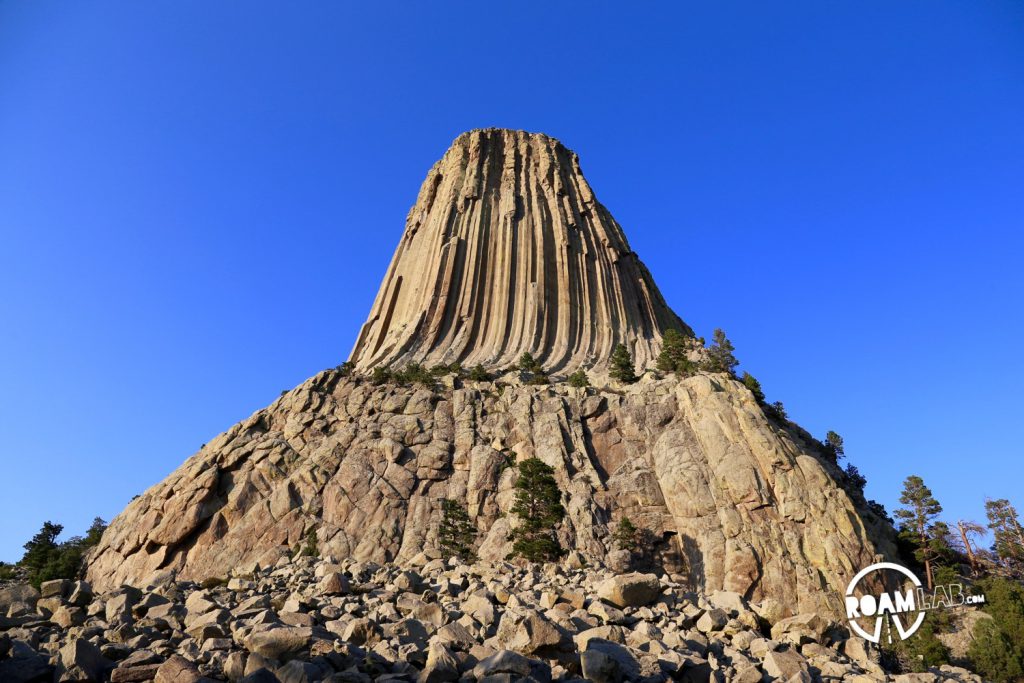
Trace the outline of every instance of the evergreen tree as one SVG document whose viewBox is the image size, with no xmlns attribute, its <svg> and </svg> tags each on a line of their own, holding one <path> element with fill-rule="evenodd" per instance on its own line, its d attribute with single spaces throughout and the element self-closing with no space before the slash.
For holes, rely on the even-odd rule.
<svg viewBox="0 0 1024 683">
<path fill-rule="evenodd" d="M 640 542 L 640 531 L 631 521 L 628 517 L 623 517 L 619 522 L 612 536 L 613 543 L 621 550 L 626 550 L 632 552 L 639 552 Z"/>
<path fill-rule="evenodd" d="M 97 516 L 88 530 L 86 537 L 75 536 L 62 543 L 56 541 L 63 529 L 61 525 L 46 521 L 40 531 L 24 547 L 26 551 L 18 565 L 27 570 L 29 582 L 37 588 L 42 582 L 54 579 L 75 579 L 78 575 L 85 552 L 90 548 L 98 544 L 106 527 L 106 523 Z"/>
<path fill-rule="evenodd" d="M 469 371 L 469 379 L 473 381 L 490 381 L 491 377 L 485 368 L 481 365 L 477 364 Z"/>
<path fill-rule="evenodd" d="M 847 480 L 854 489 L 862 494 L 866 485 L 866 478 L 860 473 L 858 468 L 851 463 L 848 463 L 845 469 L 845 473 Z"/>
<path fill-rule="evenodd" d="M 765 396 L 758 380 L 748 372 L 744 372 L 742 378 L 742 383 L 750 390 L 758 404 L 764 405 L 765 401 Z"/>
<path fill-rule="evenodd" d="M 582 388 L 590 385 L 589 379 L 585 371 L 581 368 L 569 375 L 568 380 L 569 385 L 576 388 Z"/>
<path fill-rule="evenodd" d="M 924 566 L 928 589 L 932 590 L 934 586 L 933 575 L 933 564 L 942 554 L 945 545 L 944 536 L 949 532 L 945 525 L 937 521 L 937 517 L 942 511 L 942 507 L 920 476 L 912 475 L 905 480 L 900 503 L 908 507 L 896 509 L 894 513 L 900 523 L 901 535 L 914 546 L 914 558 Z"/>
<path fill-rule="evenodd" d="M 1024 570 L 1024 531 L 1021 526 L 1016 509 L 1007 499 L 986 500 L 985 506 L 988 523 L 988 527 L 992 530 L 994 539 L 993 549 L 1002 565 L 1012 571 L 1019 571 Z"/>
<path fill-rule="evenodd" d="M 956 543 L 959 547 L 958 549 L 967 556 L 972 572 L 976 574 L 979 568 L 980 562 L 977 551 L 977 539 L 986 533 L 985 527 L 975 522 L 967 520 L 959 520 L 956 525 L 957 531 Z"/>
<path fill-rule="evenodd" d="M 771 417 L 773 417 L 780 422 L 784 423 L 788 421 L 788 415 L 782 402 L 780 401 L 776 401 L 765 407 L 765 412 Z"/>
<path fill-rule="evenodd" d="M 537 373 L 543 371 L 541 364 L 528 352 L 524 352 L 518 361 L 517 368 L 521 371 L 531 373 Z"/>
<path fill-rule="evenodd" d="M 710 370 L 714 372 L 726 372 L 734 375 L 734 369 L 739 363 L 733 354 L 735 348 L 722 329 L 716 328 L 713 333 L 713 342 L 711 346 L 708 350 Z"/>
<path fill-rule="evenodd" d="M 687 341 L 686 337 L 676 330 L 669 328 L 663 336 L 661 353 L 660 351 L 656 365 L 657 369 L 663 372 L 671 372 L 684 377 L 692 375 L 696 371 L 696 366 L 688 357 Z"/>
<path fill-rule="evenodd" d="M 554 476 L 554 470 L 537 458 L 529 458 L 517 464 L 519 474 L 515 484 L 515 500 L 511 512 L 520 520 L 513 533 L 513 553 L 534 562 L 556 560 L 562 550 L 555 534 L 555 528 L 565 515 L 565 510 L 561 503 L 561 494 Z"/>
<path fill-rule="evenodd" d="M 92 523 L 88 529 L 83 540 L 83 545 L 86 549 L 98 545 L 108 525 L 101 517 L 95 517 Z"/>
<path fill-rule="evenodd" d="M 454 500 L 445 498 L 442 502 L 442 519 L 438 531 L 439 544 L 442 552 L 447 557 L 456 557 L 463 562 L 473 562 L 476 558 L 472 547 L 476 537 L 476 530 L 471 521 L 466 509 Z"/>
<path fill-rule="evenodd" d="M 844 457 L 844 445 L 842 437 L 834 431 L 831 430 L 827 432 L 825 440 L 823 443 L 825 450 L 832 462 L 836 462 Z"/>
<path fill-rule="evenodd" d="M 639 379 L 635 373 L 633 359 L 627 348 L 624 344 L 620 343 L 616 345 L 611 358 L 609 375 L 616 380 L 628 384 L 636 382 Z"/>
<path fill-rule="evenodd" d="M 53 564 L 59 558 L 59 547 L 56 540 L 63 531 L 62 525 L 46 521 L 41 528 L 30 541 L 24 544 L 25 552 L 19 564 L 28 571 L 30 582 L 38 588 L 44 569 Z"/>
</svg>

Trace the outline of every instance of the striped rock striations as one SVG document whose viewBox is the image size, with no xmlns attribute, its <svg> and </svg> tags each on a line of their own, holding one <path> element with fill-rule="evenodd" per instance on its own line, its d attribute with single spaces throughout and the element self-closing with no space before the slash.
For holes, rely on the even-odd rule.
<svg viewBox="0 0 1024 683">
<path fill-rule="evenodd" d="M 517 461 L 538 456 L 554 469 L 567 513 L 557 532 L 563 546 L 593 563 L 613 566 L 623 558 L 611 540 L 611 531 L 625 515 L 649 534 L 651 562 L 703 592 L 732 591 L 759 604 L 766 619 L 799 612 L 838 613 L 846 584 L 858 570 L 894 552 L 885 520 L 879 519 L 812 437 L 762 406 L 749 389 L 728 373 L 701 371 L 687 378 L 649 373 L 632 386 L 609 384 L 595 371 L 593 387 L 530 386 L 513 372 L 491 381 L 471 381 L 452 372 L 430 387 L 370 381 L 369 368 L 404 362 L 507 365 L 529 350 L 553 372 L 601 362 L 619 341 L 628 344 L 642 367 L 654 358 L 663 329 L 689 330 L 665 304 L 612 217 L 596 202 L 572 153 L 547 136 L 486 129 L 462 135 L 427 178 L 376 302 L 352 355 L 355 369 L 325 370 L 211 441 L 164 480 L 127 505 L 88 557 L 87 577 L 100 591 L 126 583 L 139 585 L 170 576 L 199 580 L 284 562 L 313 536 L 319 554 L 363 561 L 411 563 L 439 555 L 438 526 L 445 498 L 462 503 L 479 532 L 476 549 L 481 559 L 501 561 L 509 554 Z"/>
<path fill-rule="evenodd" d="M 596 198 L 581 171 L 578 156 L 547 135 L 488 128 L 461 135 L 427 176 L 370 313 L 350 357 L 357 368 L 409 363 L 508 366 L 528 351 L 551 372 L 571 371 L 582 366 L 601 369 L 617 343 L 625 343 L 641 368 L 653 361 L 664 329 L 690 330 L 666 304 L 644 265 L 630 248 L 620 226 Z"/>
</svg>

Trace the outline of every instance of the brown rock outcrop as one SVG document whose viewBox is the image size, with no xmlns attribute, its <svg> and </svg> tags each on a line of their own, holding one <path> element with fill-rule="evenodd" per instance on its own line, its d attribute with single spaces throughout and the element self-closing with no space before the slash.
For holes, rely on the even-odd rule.
<svg viewBox="0 0 1024 683">
<path fill-rule="evenodd" d="M 370 314 L 359 335 L 350 359 L 358 368 L 407 363 L 509 366 L 524 352 L 530 352 L 550 371 L 571 371 L 581 366 L 602 368 L 617 343 L 626 343 L 640 367 L 646 367 L 656 356 L 662 332 L 670 327 L 690 334 L 690 329 L 668 308 L 649 273 L 630 248 L 620 226 L 596 198 L 581 171 L 578 156 L 547 135 L 488 128 L 462 134 L 427 175 Z"/>
<path fill-rule="evenodd" d="M 380 385 L 326 370 L 208 444 L 168 478 L 132 502 L 112 524 L 89 559 L 88 578 L 99 588 L 144 583 L 152 576 L 171 569 L 181 578 L 203 579 L 258 564 L 266 567 L 300 546 L 308 530 L 315 530 L 320 553 L 378 561 L 408 561 L 422 551 L 434 552 L 442 498 L 463 501 L 481 533 L 480 556 L 500 560 L 509 552 L 508 532 L 515 471 L 511 460 L 537 456 L 555 468 L 568 514 L 561 533 L 563 544 L 597 560 L 609 552 L 609 528 L 623 513 L 658 538 L 661 564 L 686 575 L 695 589 L 734 591 L 749 599 L 779 598 L 791 612 L 835 612 L 845 583 L 881 549 L 872 540 L 871 520 L 836 483 L 834 467 L 820 460 L 800 432 L 769 421 L 745 386 L 723 374 L 703 374 L 680 381 L 672 378 L 633 385 L 623 394 L 565 387 L 496 386 L 486 382 L 448 390 Z"/>
</svg>

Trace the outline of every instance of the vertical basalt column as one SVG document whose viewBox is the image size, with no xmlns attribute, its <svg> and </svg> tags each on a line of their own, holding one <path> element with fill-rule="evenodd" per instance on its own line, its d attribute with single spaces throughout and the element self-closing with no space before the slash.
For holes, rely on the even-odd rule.
<svg viewBox="0 0 1024 683">
<path fill-rule="evenodd" d="M 646 268 L 631 250 L 619 224 L 597 200 L 581 171 L 577 155 L 549 136 L 502 129 L 482 129 L 462 134 L 427 175 L 369 316 L 361 330 L 349 360 L 364 370 L 380 365 L 460 363 L 494 368 L 510 366 L 524 351 L 533 354 L 549 372 L 569 372 L 582 367 L 602 372 L 616 344 L 625 343 L 642 369 L 656 358 L 663 332 L 670 327 L 691 335 L 689 327 L 668 307 Z"/>
</svg>

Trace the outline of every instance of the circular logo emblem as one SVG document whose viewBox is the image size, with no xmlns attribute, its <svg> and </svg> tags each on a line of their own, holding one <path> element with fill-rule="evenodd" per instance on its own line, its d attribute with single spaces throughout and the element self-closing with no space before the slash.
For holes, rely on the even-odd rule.
<svg viewBox="0 0 1024 683">
<path fill-rule="evenodd" d="M 919 579 L 905 567 L 889 562 L 880 562 L 872 565 L 858 572 L 850 582 L 845 595 L 846 609 L 850 625 L 854 632 L 872 643 L 879 643 L 883 622 L 888 618 L 895 627 L 900 639 L 904 640 L 914 634 L 920 627 L 925 617 L 924 611 L 918 611 L 916 601 L 916 589 L 922 585 Z M 854 595 L 858 585 L 866 576 L 885 571 L 894 571 L 909 579 L 914 586 L 904 592 L 884 593 L 877 595 L 865 592 L 861 596 Z M 901 615 L 906 615 L 917 611 L 917 616 L 909 628 L 905 628 Z M 857 620 L 863 619 L 874 618 L 874 626 L 871 632 L 865 630 Z M 890 643 L 892 638 L 892 631 L 890 627 Z"/>
</svg>

